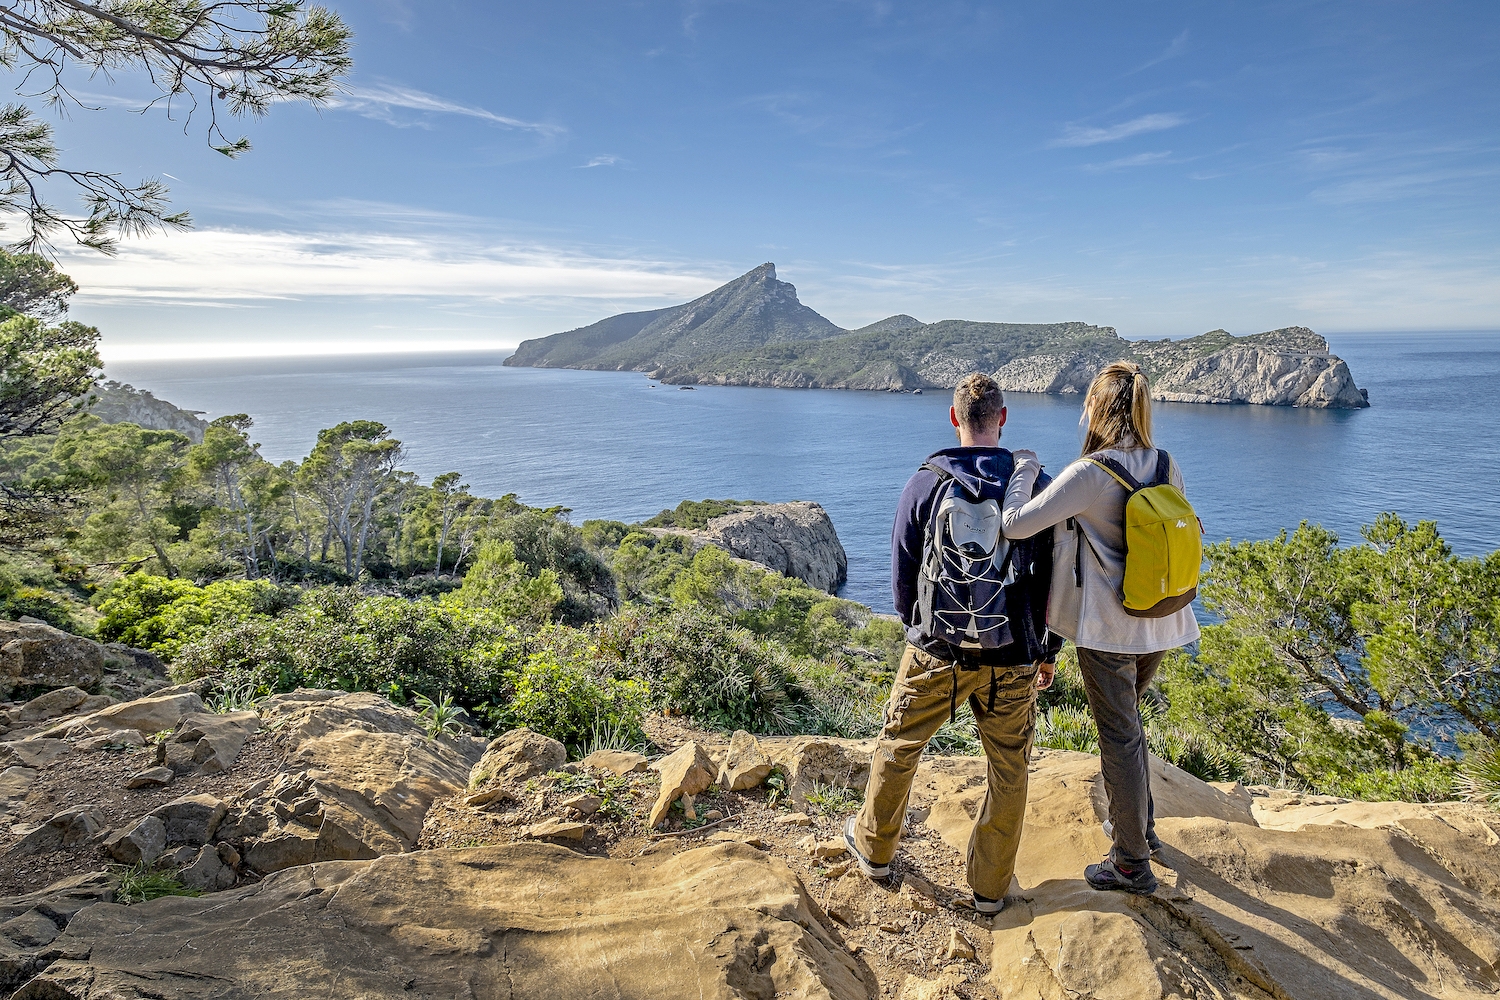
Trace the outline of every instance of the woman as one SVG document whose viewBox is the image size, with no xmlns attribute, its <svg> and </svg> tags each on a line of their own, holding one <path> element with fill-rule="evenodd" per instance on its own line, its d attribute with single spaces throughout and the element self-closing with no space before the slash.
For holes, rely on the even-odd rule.
<svg viewBox="0 0 1500 1000">
<path fill-rule="evenodd" d="M 1033 451 L 1015 450 L 1016 467 L 1008 487 L 1002 515 L 1005 536 L 1019 540 L 1058 524 L 1053 584 L 1048 613 L 1049 629 L 1074 641 L 1089 703 L 1100 734 L 1101 768 L 1109 801 L 1109 832 L 1114 845 L 1103 863 L 1088 866 L 1084 875 L 1093 888 L 1148 894 L 1158 886 L 1149 861 L 1159 843 L 1155 840 L 1146 739 L 1137 706 L 1166 652 L 1198 639 L 1199 631 L 1190 605 L 1158 619 L 1127 615 L 1121 597 L 1126 551 L 1123 520 L 1126 488 L 1090 456 L 1109 457 L 1124 466 L 1139 483 L 1155 482 L 1159 453 L 1153 448 L 1148 380 L 1136 364 L 1121 362 L 1105 367 L 1092 382 L 1083 407 L 1087 427 L 1081 459 L 1073 463 L 1034 499 L 1031 490 L 1041 467 Z M 1182 478 L 1175 462 L 1169 464 L 1169 480 L 1181 490 Z"/>
</svg>

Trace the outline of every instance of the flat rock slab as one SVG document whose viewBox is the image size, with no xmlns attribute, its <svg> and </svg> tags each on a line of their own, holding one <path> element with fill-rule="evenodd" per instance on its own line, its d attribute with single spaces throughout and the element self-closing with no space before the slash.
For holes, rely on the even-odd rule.
<svg viewBox="0 0 1500 1000">
<path fill-rule="evenodd" d="M 785 867 L 742 845 L 724 843 L 658 859 L 615 860 L 588 858 L 554 845 L 530 844 L 390 856 L 366 862 L 331 862 L 284 871 L 251 888 L 200 898 L 165 898 L 136 906 L 98 905 L 80 914 L 52 947 L 62 954 L 87 959 L 62 959 L 15 995 L 17 999 L 158 997 L 164 1000 L 309 997 L 442 998 L 573 1000 L 586 997 L 664 1000 L 785 996 L 861 1000 L 867 996 L 860 969 L 822 923 L 799 880 Z"/>
</svg>

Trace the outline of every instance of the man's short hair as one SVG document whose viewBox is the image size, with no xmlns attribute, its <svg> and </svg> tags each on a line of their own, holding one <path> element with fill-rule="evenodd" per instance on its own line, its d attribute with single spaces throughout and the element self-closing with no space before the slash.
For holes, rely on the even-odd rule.
<svg viewBox="0 0 1500 1000">
<path fill-rule="evenodd" d="M 976 372 L 961 379 L 954 390 L 953 403 L 960 424 L 971 429 L 985 429 L 996 423 L 1005 404 L 1002 391 L 994 379 L 988 375 Z"/>
</svg>

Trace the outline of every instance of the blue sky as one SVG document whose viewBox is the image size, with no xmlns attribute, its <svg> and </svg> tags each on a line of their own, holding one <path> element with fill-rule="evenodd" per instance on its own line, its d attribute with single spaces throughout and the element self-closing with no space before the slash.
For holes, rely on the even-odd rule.
<svg viewBox="0 0 1500 1000">
<path fill-rule="evenodd" d="M 505 346 L 624 311 L 681 302 L 770 259 L 810 306 L 849 328 L 901 311 L 925 320 L 1092 321 L 1133 337 L 1190 335 L 1221 326 L 1239 335 L 1294 324 L 1325 331 L 1500 328 L 1500 4 L 1485 2 L 1216 3 L 568 2 L 539 3 L 333 2 L 357 34 L 348 95 L 322 112 L 290 105 L 244 127 L 256 149 L 236 162 L 208 150 L 200 123 L 128 113 L 143 89 L 129 77 L 80 85 L 109 106 L 60 122 L 60 141 L 77 163 L 166 180 L 198 225 L 193 233 L 130 243 L 115 261 L 69 253 L 64 264 L 84 287 L 73 314 L 102 327 L 107 357 Z"/>
</svg>

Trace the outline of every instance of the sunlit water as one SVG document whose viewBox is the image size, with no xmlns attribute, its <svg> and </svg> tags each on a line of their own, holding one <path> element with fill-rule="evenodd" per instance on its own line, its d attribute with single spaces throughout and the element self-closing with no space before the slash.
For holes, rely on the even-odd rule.
<svg viewBox="0 0 1500 1000">
<path fill-rule="evenodd" d="M 255 418 L 254 438 L 271 461 L 304 457 L 321 428 L 357 417 L 382 421 L 406 444 L 408 467 L 427 479 L 449 470 L 461 470 L 475 493 L 493 496 L 514 492 L 527 504 L 569 506 L 575 518 L 639 520 L 687 498 L 812 499 L 827 508 L 850 557 L 846 597 L 889 611 L 889 533 L 901 486 L 929 452 L 953 443 L 945 395 L 707 387 L 690 390 L 658 385 L 638 374 L 503 368 L 503 354 L 484 354 L 112 364 L 107 374 L 210 417 L 246 411 Z M 1382 510 L 1411 519 L 1434 519 L 1458 552 L 1473 554 L 1500 547 L 1495 494 L 1500 484 L 1500 434 L 1495 427 L 1500 388 L 1500 333 L 1351 335 L 1329 338 L 1373 401 L 1370 410 L 1330 411 L 1250 406 L 1157 404 L 1157 442 L 1177 456 L 1210 538 L 1265 538 L 1304 519 L 1321 522 L 1350 540 Z M 1054 473 L 1078 454 L 1078 398 L 1012 394 L 1004 444 L 1035 449 Z"/>
</svg>

